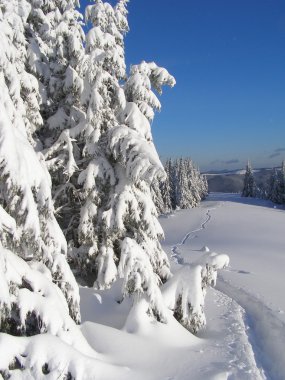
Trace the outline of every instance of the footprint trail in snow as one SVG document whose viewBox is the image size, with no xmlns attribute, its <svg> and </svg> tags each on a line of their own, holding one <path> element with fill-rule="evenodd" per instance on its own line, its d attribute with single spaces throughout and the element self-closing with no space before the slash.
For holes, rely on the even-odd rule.
<svg viewBox="0 0 285 380">
<path fill-rule="evenodd" d="M 215 303 L 219 309 L 223 308 L 223 313 L 220 317 L 216 316 L 214 317 L 223 319 L 222 328 L 228 331 L 224 331 L 224 339 L 223 343 L 228 351 L 228 355 L 233 357 L 229 360 L 229 365 L 225 374 L 225 379 L 240 379 L 257 380 L 261 379 L 272 380 L 284 380 L 285 372 L 285 353 L 284 349 L 285 335 L 285 324 L 275 316 L 271 309 L 262 303 L 262 301 L 251 295 L 241 288 L 236 288 L 223 278 L 221 273 L 218 277 L 218 281 L 216 289 L 210 289 L 214 294 Z M 217 208 L 215 207 L 207 209 L 206 218 L 202 224 L 198 228 L 187 233 L 182 240 L 171 248 L 171 259 L 182 266 L 187 264 L 179 249 L 184 245 L 198 236 L 197 234 L 205 230 L 212 217 L 211 212 Z M 206 330 L 200 337 L 208 339 L 207 333 L 211 333 L 210 326 L 211 322 Z M 213 373 L 213 365 L 209 365 L 204 371 Z M 246 271 L 239 271 L 239 273 L 251 273 Z M 218 207 L 223 206 L 224 202 L 221 202 Z M 205 247 L 199 251 L 205 252 Z M 217 374 L 221 373 L 217 368 Z"/>
</svg>

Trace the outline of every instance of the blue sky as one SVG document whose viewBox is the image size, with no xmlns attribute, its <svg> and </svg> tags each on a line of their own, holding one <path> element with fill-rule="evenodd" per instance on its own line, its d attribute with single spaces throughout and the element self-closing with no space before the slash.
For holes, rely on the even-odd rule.
<svg viewBox="0 0 285 380">
<path fill-rule="evenodd" d="M 128 65 L 138 63 L 142 60 L 153 61 L 166 68 L 176 77 L 177 85 L 172 89 L 165 89 L 161 98 L 162 110 L 155 118 L 153 124 L 153 135 L 159 153 L 162 159 L 171 156 L 191 156 L 202 170 L 215 169 L 229 169 L 243 167 L 249 158 L 254 166 L 269 166 L 279 165 L 285 156 L 285 0 L 132 0 L 129 4 L 129 17 L 130 31 L 126 37 L 126 57 Z"/>
</svg>

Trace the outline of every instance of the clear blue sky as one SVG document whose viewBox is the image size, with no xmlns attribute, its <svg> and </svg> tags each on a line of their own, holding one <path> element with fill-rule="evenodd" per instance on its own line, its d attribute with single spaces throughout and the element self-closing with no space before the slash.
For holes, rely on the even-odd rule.
<svg viewBox="0 0 285 380">
<path fill-rule="evenodd" d="M 162 159 L 171 156 L 191 156 L 202 170 L 215 169 L 229 169 L 243 167 L 249 158 L 254 166 L 269 166 L 279 165 L 285 156 L 285 0 L 131 0 L 129 4 L 129 19 L 130 31 L 126 37 L 126 57 L 128 65 L 138 63 L 142 60 L 153 61 L 166 68 L 176 77 L 177 85 L 172 89 L 166 89 L 161 97 L 162 107 L 161 113 L 156 115 L 153 124 L 153 135 L 159 153 Z"/>
</svg>

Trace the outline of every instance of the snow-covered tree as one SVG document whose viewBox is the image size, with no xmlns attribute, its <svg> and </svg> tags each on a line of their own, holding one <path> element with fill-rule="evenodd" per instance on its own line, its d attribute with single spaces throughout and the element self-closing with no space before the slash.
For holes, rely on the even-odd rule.
<svg viewBox="0 0 285 380">
<path fill-rule="evenodd" d="M 92 378 L 97 378 L 97 364 L 102 374 L 107 366 L 92 359 L 96 354 L 89 346 L 81 334 L 71 316 L 78 322 L 80 318 L 79 311 L 79 295 L 77 285 L 66 261 L 66 242 L 54 216 L 53 202 L 51 196 L 51 180 L 46 165 L 43 154 L 38 152 L 40 148 L 35 134 L 42 125 L 42 119 L 39 113 L 40 98 L 38 86 L 43 91 L 35 76 L 25 70 L 28 65 L 26 60 L 28 47 L 24 33 L 27 18 L 32 8 L 27 1 L 1 1 L 0 12 L 0 36 L 1 40 L 0 63 L 0 242 L 0 377 L 5 379 L 12 378 L 21 378 L 38 379 L 47 376 L 51 378 L 80 378 L 87 373 Z"/>
<path fill-rule="evenodd" d="M 177 171 L 176 194 L 176 207 L 183 209 L 191 208 L 193 204 L 192 189 L 190 189 L 190 184 L 189 186 L 190 178 L 190 173 L 187 166 L 187 161 L 183 160 L 185 159 L 180 158 L 177 164 Z"/>
<path fill-rule="evenodd" d="M 81 275 L 90 281 L 94 281 L 97 288 L 107 288 L 119 277 L 123 277 L 122 298 L 127 294 L 146 295 L 153 311 L 159 319 L 162 308 L 159 287 L 160 282 L 169 277 L 169 262 L 159 243 L 159 238 L 164 235 L 157 219 L 157 213 L 151 198 L 150 185 L 155 179 L 166 176 L 152 141 L 150 123 L 154 115 L 154 110 L 160 108 L 160 104 L 150 86 L 161 92 L 161 87 L 166 84 L 173 85 L 175 80 L 166 71 L 152 63 L 143 62 L 139 65 L 132 66 L 130 75 L 123 89 L 120 82 L 125 79 L 124 42 L 123 38 L 128 29 L 126 5 L 128 1 L 122 0 L 114 7 L 99 0 L 86 8 L 86 19 L 93 24 L 86 37 L 86 56 L 84 64 L 84 87 L 81 100 L 86 116 L 77 129 L 82 139 L 82 159 L 79 167 L 80 173 L 78 179 L 82 203 L 78 233 L 78 239 L 70 253 L 74 268 L 80 268 Z"/>
<path fill-rule="evenodd" d="M 174 317 L 188 330 L 195 334 L 206 325 L 206 319 L 204 309 L 204 303 L 207 287 L 216 285 L 217 271 L 226 267 L 229 263 L 229 257 L 224 254 L 218 254 L 214 252 L 210 252 L 206 246 L 204 253 L 197 261 L 187 265 L 183 265 L 162 288 L 163 299 L 166 304 L 173 312 Z"/>
<path fill-rule="evenodd" d="M 131 67 L 131 72 L 125 87 L 125 91 L 127 103 L 118 120 L 122 123 L 111 135 L 111 145 L 114 159 L 123 166 L 124 170 L 120 175 L 120 181 L 128 186 L 121 192 L 122 196 L 128 187 L 131 195 L 128 201 L 137 204 L 137 212 L 131 211 L 133 221 L 129 220 L 127 208 L 123 207 L 122 221 L 125 221 L 126 234 L 125 240 L 138 250 L 135 254 L 128 248 L 126 252 L 123 251 L 124 262 L 120 261 L 119 270 L 123 270 L 126 287 L 138 294 L 145 292 L 149 298 L 151 308 L 158 318 L 162 317 L 159 293 L 157 287 L 161 281 L 165 281 L 170 275 L 168 260 L 159 243 L 159 239 L 163 236 L 163 232 L 157 220 L 157 212 L 151 199 L 150 186 L 153 180 L 165 178 L 165 173 L 152 141 L 150 125 L 155 109 L 160 109 L 160 104 L 152 88 L 161 94 L 161 86 L 166 85 L 174 86 L 175 82 L 174 78 L 164 69 L 153 63 L 143 63 Z M 115 207 L 119 212 L 119 207 Z"/>
<path fill-rule="evenodd" d="M 126 14 L 125 1 L 120 1 L 114 9 L 109 3 L 97 2 L 93 5 L 86 7 L 86 21 L 93 25 L 86 37 L 86 53 L 83 64 L 84 85 L 81 101 L 84 112 L 82 120 L 72 132 L 72 136 L 80 141 L 79 145 L 82 158 L 79 167 L 80 173 L 78 179 L 78 192 L 82 205 L 80 210 L 78 232 L 74 237 L 74 246 L 71 252 L 71 259 L 75 268 L 78 267 L 83 276 L 93 273 L 93 280 L 97 277 L 98 267 L 97 260 L 99 253 L 106 257 L 107 251 L 111 253 L 112 239 L 107 230 L 103 218 L 103 214 L 107 207 L 116 182 L 114 170 L 110 161 L 110 152 L 108 148 L 108 137 L 109 129 L 113 128 L 118 124 L 116 115 L 122 108 L 121 101 L 125 98 L 119 82 L 125 77 L 125 70 L 123 36 L 128 29 Z M 106 283 L 111 283 L 114 278 L 114 264 L 110 256 L 108 268 L 108 274 L 105 268 L 106 276 L 110 275 L 110 280 L 106 278 Z"/>
<path fill-rule="evenodd" d="M 160 181 L 156 179 L 152 182 L 151 187 L 151 189 L 152 199 L 154 203 L 157 210 L 158 214 L 162 214 L 167 212 L 170 210 L 165 207 L 165 205 L 164 200 L 162 194 L 162 185 L 164 182 L 163 180 L 160 184 Z"/>
<path fill-rule="evenodd" d="M 285 162 L 283 159 L 282 163 L 281 168 L 279 172 L 279 200 L 280 204 L 284 204 L 285 202 Z"/>
<path fill-rule="evenodd" d="M 27 54 L 28 54 L 27 67 L 39 80 L 42 87 L 42 97 L 41 112 L 43 116 L 44 125 L 39 134 L 45 148 L 51 146 L 59 137 L 62 131 L 70 128 L 78 123 L 78 119 L 81 115 L 79 110 L 80 104 L 80 97 L 82 89 L 82 72 L 81 68 L 84 55 L 84 50 L 83 46 L 84 36 L 81 26 L 82 15 L 74 8 L 79 5 L 78 0 L 71 0 L 67 2 L 62 0 L 51 0 L 47 2 L 40 0 L 29 0 L 31 6 L 31 10 L 25 28 L 28 43 Z M 56 163 L 55 159 L 51 165 L 55 166 L 63 165 L 63 157 L 60 157 Z M 66 167 L 67 175 L 72 175 L 73 171 L 72 167 Z"/>
<path fill-rule="evenodd" d="M 186 165 L 187 174 L 188 180 L 188 187 L 191 195 L 189 201 L 191 205 L 191 207 L 195 207 L 200 204 L 200 202 L 202 198 L 203 188 L 204 184 L 201 176 L 199 171 L 198 170 L 194 165 L 191 159 L 186 159 L 185 165 Z"/>
<path fill-rule="evenodd" d="M 244 184 L 242 192 L 242 196 L 245 197 L 255 197 L 256 195 L 256 186 L 252 168 L 249 162 L 248 161 L 246 168 L 246 170 L 244 180 Z"/>
<path fill-rule="evenodd" d="M 25 27 L 28 44 L 27 52 L 28 56 L 27 69 L 36 76 L 40 84 L 42 102 L 41 107 L 41 113 L 43 120 L 43 125 L 37 133 L 39 144 L 43 146 L 43 152 L 47 166 L 52 177 L 53 187 L 53 197 L 57 211 L 58 220 L 68 239 L 72 239 L 77 223 L 79 211 L 75 211 L 79 202 L 76 189 L 76 175 L 77 165 L 76 161 L 80 159 L 79 150 L 72 136 L 72 132 L 80 123 L 83 117 L 83 113 L 80 101 L 81 93 L 83 88 L 82 71 L 84 55 L 84 49 L 83 45 L 84 35 L 81 25 L 81 14 L 74 8 L 79 5 L 77 0 L 67 1 L 57 0 L 47 1 L 29 0 L 32 7 Z"/>
<path fill-rule="evenodd" d="M 165 208 L 171 209 L 182 208 L 190 208 L 195 207 L 208 195 L 208 186 L 206 177 L 202 176 L 198 168 L 194 164 L 192 160 L 188 158 L 181 158 L 174 161 L 170 159 L 167 160 L 165 166 L 167 177 L 166 181 L 161 183 L 161 193 L 164 200 Z"/>
<path fill-rule="evenodd" d="M 201 180 L 201 199 L 203 200 L 207 197 L 209 192 L 208 183 L 206 175 L 202 175 Z"/>
<path fill-rule="evenodd" d="M 285 164 L 283 160 L 282 165 L 280 170 L 275 169 L 273 170 L 269 180 L 268 187 L 268 199 L 269 199 L 273 202 L 279 204 L 283 204 L 285 201 Z"/>
<path fill-rule="evenodd" d="M 165 169 L 166 177 L 160 184 L 161 195 L 163 200 L 164 208 L 164 212 L 169 212 L 172 210 L 171 199 L 171 184 L 170 180 L 171 164 L 170 160 L 167 160 L 165 165 Z"/>
<path fill-rule="evenodd" d="M 78 287 L 67 263 L 65 254 L 67 250 L 66 242 L 55 218 L 51 193 L 51 181 L 42 154 L 35 151 L 34 133 L 41 125 L 42 121 L 39 111 L 39 104 L 40 100 L 38 83 L 35 77 L 26 71 L 27 46 L 24 31 L 25 23 L 31 9 L 29 4 L 24 0 L 19 5 L 18 1 L 5 1 L 0 10 L 0 36 L 2 43 L 0 55 L 0 112 L 1 116 L 0 125 L 0 214 L 1 282 L 5 290 L 1 291 L 1 303 L 6 306 L 2 308 L 1 323 L 1 331 L 11 332 L 15 334 L 30 334 L 44 331 L 49 323 L 50 314 L 41 308 L 45 303 L 45 299 L 37 295 L 28 302 L 21 298 L 24 291 L 28 294 L 41 291 L 38 285 L 33 285 L 27 274 L 28 269 L 23 269 L 23 276 L 17 266 L 30 267 L 36 272 L 34 276 L 42 278 L 43 274 L 56 284 L 56 292 L 61 294 L 63 302 L 67 302 L 70 314 L 76 322 L 80 322 Z"/>
<path fill-rule="evenodd" d="M 177 202 L 176 199 L 177 178 L 177 161 L 173 161 L 171 158 L 166 161 L 165 168 L 166 175 L 168 176 L 169 188 L 169 193 L 171 209 L 175 210 Z"/>
</svg>

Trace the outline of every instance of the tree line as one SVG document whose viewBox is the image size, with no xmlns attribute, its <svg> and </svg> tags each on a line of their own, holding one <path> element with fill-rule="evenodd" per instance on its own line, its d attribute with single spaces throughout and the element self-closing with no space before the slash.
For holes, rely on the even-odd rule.
<svg viewBox="0 0 285 380">
<path fill-rule="evenodd" d="M 261 184 L 257 185 L 254 176 L 254 171 L 250 163 L 247 163 L 242 194 L 243 197 L 252 197 L 266 199 L 270 200 L 274 203 L 279 204 L 285 204 L 285 162 L 283 161 L 280 169 L 276 168 L 273 169 L 269 179 L 265 185 Z"/>
<path fill-rule="evenodd" d="M 165 167 L 166 179 L 162 181 L 157 180 L 152 183 L 152 196 L 157 209 L 160 214 L 167 213 L 177 209 L 187 209 L 195 207 L 208 195 L 208 185 L 206 176 L 202 175 L 198 169 L 190 158 L 182 158 L 174 160 L 170 158 L 166 160 Z"/>
</svg>

